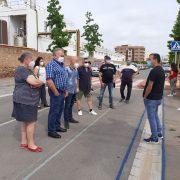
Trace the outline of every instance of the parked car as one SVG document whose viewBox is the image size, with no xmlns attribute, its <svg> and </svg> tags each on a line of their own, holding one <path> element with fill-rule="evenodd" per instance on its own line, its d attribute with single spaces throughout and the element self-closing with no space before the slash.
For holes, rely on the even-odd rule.
<svg viewBox="0 0 180 180">
<path fill-rule="evenodd" d="M 94 77 L 98 77 L 99 75 L 99 63 L 93 63 L 91 67 L 92 69 L 92 76 Z"/>
<path fill-rule="evenodd" d="M 164 70 L 166 77 L 167 77 L 171 70 L 171 68 L 169 64 L 163 64 L 163 66 L 162 66 Z"/>
</svg>

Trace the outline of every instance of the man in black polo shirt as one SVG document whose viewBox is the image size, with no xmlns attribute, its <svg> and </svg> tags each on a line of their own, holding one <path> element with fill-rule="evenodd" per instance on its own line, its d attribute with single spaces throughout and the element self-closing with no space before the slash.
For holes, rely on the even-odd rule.
<svg viewBox="0 0 180 180">
<path fill-rule="evenodd" d="M 106 91 L 106 87 L 108 87 L 109 93 L 109 100 L 110 108 L 114 109 L 113 102 L 113 90 L 115 81 L 116 71 L 116 67 L 112 64 L 110 62 L 111 58 L 109 56 L 105 56 L 104 58 L 104 62 L 105 62 L 100 68 L 99 72 L 99 77 L 101 85 L 100 93 L 99 98 L 99 107 L 98 107 L 100 111 L 102 109 L 102 105 L 105 89 Z"/>
<path fill-rule="evenodd" d="M 158 116 L 158 108 L 161 103 L 163 97 L 163 93 L 165 80 L 165 74 L 163 69 L 160 64 L 161 60 L 161 59 L 159 54 L 151 54 L 150 56 L 151 62 L 153 69 L 151 70 L 149 75 L 147 79 L 143 94 L 145 107 L 146 107 L 148 118 L 152 134 L 150 138 L 144 139 L 145 142 L 150 143 L 158 143 L 158 137 L 161 138 L 163 138 L 162 132 L 162 128 L 161 123 Z"/>
<path fill-rule="evenodd" d="M 78 115 L 81 116 L 83 115 L 81 108 L 81 100 L 83 95 L 87 98 L 87 102 L 89 109 L 89 113 L 93 115 L 97 115 L 97 114 L 93 109 L 93 104 L 91 90 L 91 83 L 92 75 L 92 71 L 90 67 L 90 64 L 87 58 L 85 58 L 82 63 L 82 64 L 83 65 L 78 68 L 79 82 L 78 81 L 79 87 L 77 95 L 77 101 L 78 111 Z"/>
</svg>

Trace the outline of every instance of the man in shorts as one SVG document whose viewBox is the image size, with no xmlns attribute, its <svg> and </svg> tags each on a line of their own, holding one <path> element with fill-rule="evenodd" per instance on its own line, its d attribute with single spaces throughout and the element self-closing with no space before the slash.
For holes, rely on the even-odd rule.
<svg viewBox="0 0 180 180">
<path fill-rule="evenodd" d="M 78 115 L 81 116 L 83 115 L 81 108 L 81 100 L 83 96 L 84 95 L 87 100 L 87 102 L 89 109 L 89 113 L 93 115 L 97 115 L 97 114 L 93 109 L 93 104 L 91 90 L 91 84 L 92 72 L 90 68 L 90 65 L 87 58 L 85 58 L 82 62 L 82 67 L 81 65 L 78 69 L 79 78 L 79 82 L 78 80 L 79 87 L 77 95 L 77 103 L 78 111 Z"/>
</svg>

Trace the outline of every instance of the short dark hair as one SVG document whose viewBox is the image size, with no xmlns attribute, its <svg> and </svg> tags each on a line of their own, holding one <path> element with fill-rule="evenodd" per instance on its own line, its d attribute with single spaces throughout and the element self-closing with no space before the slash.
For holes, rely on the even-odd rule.
<svg viewBox="0 0 180 180">
<path fill-rule="evenodd" d="M 106 60 L 111 60 L 111 57 L 110 57 L 106 55 L 104 58 Z"/>
<path fill-rule="evenodd" d="M 176 72 L 177 73 L 178 73 L 178 69 L 176 64 L 174 63 L 172 63 L 171 66 L 172 71 Z"/>
<path fill-rule="evenodd" d="M 26 57 L 31 56 L 32 56 L 32 53 L 30 52 L 23 52 L 18 58 L 18 60 L 22 63 L 23 63 Z"/>
<path fill-rule="evenodd" d="M 161 58 L 159 54 L 157 53 L 153 53 L 149 55 L 154 57 L 152 58 L 156 60 L 157 60 L 158 64 L 159 63 L 161 62 Z"/>
</svg>

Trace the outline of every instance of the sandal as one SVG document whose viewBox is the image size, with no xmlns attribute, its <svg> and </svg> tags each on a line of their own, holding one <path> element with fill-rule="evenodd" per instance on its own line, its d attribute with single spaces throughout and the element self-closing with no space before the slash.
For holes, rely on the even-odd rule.
<svg viewBox="0 0 180 180">
<path fill-rule="evenodd" d="M 20 148 L 28 148 L 28 145 L 26 144 L 20 144 Z"/>
<path fill-rule="evenodd" d="M 39 153 L 37 152 L 42 152 L 43 151 L 41 147 L 36 147 L 38 148 L 34 149 L 27 147 L 29 151 Z"/>
</svg>

